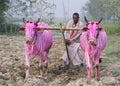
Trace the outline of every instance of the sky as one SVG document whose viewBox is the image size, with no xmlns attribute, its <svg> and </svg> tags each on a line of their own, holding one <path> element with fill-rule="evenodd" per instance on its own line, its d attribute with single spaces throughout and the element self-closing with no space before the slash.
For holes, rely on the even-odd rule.
<svg viewBox="0 0 120 86">
<path fill-rule="evenodd" d="M 53 3 L 53 1 L 54 1 L 55 5 L 56 5 L 55 13 L 55 17 L 63 17 L 67 16 L 71 17 L 74 12 L 76 12 L 80 13 L 80 9 L 85 5 L 88 0 L 53 0 L 47 0 L 52 3 Z"/>
</svg>

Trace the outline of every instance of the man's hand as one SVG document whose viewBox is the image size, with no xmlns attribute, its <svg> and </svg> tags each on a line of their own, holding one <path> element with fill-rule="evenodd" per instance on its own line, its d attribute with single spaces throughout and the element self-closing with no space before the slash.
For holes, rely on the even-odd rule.
<svg viewBox="0 0 120 86">
<path fill-rule="evenodd" d="M 70 45 L 71 44 L 71 40 L 66 39 L 65 41 L 67 45 Z"/>
</svg>

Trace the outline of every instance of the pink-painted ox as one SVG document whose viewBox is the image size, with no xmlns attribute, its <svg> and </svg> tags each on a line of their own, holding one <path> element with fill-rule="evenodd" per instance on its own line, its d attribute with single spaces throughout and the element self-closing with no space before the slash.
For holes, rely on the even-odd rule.
<svg viewBox="0 0 120 86">
<path fill-rule="evenodd" d="M 87 80 L 89 83 L 91 78 L 91 74 L 93 71 L 93 65 L 95 65 L 95 76 L 98 81 L 99 79 L 99 64 L 100 56 L 102 52 L 106 45 L 107 40 L 107 36 L 105 31 L 101 26 L 100 28 L 99 24 L 102 20 L 102 17 L 101 20 L 98 22 L 92 21 L 88 22 L 87 18 L 85 16 L 85 21 L 87 22 L 86 26 L 81 30 L 82 33 L 80 37 L 80 45 L 83 50 L 84 50 L 85 54 L 86 67 L 87 73 Z"/>
<path fill-rule="evenodd" d="M 47 68 L 48 62 L 48 54 L 50 47 L 51 49 L 52 43 L 52 32 L 49 30 L 43 30 L 39 28 L 42 27 L 48 27 L 48 25 L 43 22 L 37 23 L 40 21 L 38 20 L 37 22 L 27 21 L 26 22 L 23 18 L 24 23 L 24 27 L 18 29 L 19 32 L 21 32 L 25 31 L 25 38 L 24 42 L 25 52 L 25 60 L 26 64 L 25 62 L 26 70 L 26 77 L 30 76 L 29 75 L 29 71 L 30 65 L 29 60 L 30 54 L 32 57 L 39 56 L 40 56 L 40 61 L 39 65 L 40 69 L 40 74 L 43 75 L 43 71 L 44 61 L 46 65 Z"/>
</svg>

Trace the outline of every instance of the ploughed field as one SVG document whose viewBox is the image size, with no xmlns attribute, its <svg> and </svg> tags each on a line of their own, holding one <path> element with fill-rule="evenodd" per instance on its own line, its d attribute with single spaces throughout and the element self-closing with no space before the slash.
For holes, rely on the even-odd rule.
<svg viewBox="0 0 120 86">
<path fill-rule="evenodd" d="M 112 52 L 108 50 L 113 49 L 109 47 L 112 46 L 114 47 L 112 43 L 116 42 L 119 44 L 114 44 L 118 47 L 116 48 L 120 48 L 120 39 L 119 37 L 120 35 L 115 35 L 111 36 L 110 35 L 108 40 L 110 40 L 108 45 L 102 55 L 102 62 L 100 65 L 100 80 L 98 83 L 93 77 L 91 80 L 91 85 L 86 84 L 86 73 L 85 64 L 82 66 L 72 66 L 68 69 L 67 70 L 64 66 L 63 68 L 63 61 L 61 58 L 62 54 L 63 55 L 65 48 L 64 43 L 62 37 L 60 37 L 54 36 L 53 43 L 53 45 L 49 53 L 49 63 L 47 71 L 45 68 L 45 74 L 43 78 L 37 77 L 39 74 L 38 66 L 39 64 L 39 57 L 31 58 L 30 59 L 30 75 L 28 79 L 27 80 L 23 79 L 25 78 L 25 67 L 24 62 L 25 64 L 24 55 L 24 48 L 23 41 L 24 37 L 22 36 L 14 36 L 0 35 L 0 86 L 88 86 L 120 86 L 120 58 L 119 54 L 117 55 L 115 54 L 120 53 L 120 52 Z M 120 49 L 114 49 L 118 51 L 120 50 Z M 113 39 L 115 41 L 110 41 Z M 111 52 L 110 54 L 108 53 Z"/>
</svg>

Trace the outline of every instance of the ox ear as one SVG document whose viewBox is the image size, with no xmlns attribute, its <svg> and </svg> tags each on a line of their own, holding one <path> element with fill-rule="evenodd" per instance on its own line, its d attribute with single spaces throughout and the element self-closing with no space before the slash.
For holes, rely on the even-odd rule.
<svg viewBox="0 0 120 86">
<path fill-rule="evenodd" d="M 87 31 L 88 29 L 88 27 L 84 27 L 83 26 L 82 31 Z"/>
<path fill-rule="evenodd" d="M 43 32 L 43 29 L 39 28 L 41 27 L 36 27 L 36 30 L 39 32 Z"/>
<path fill-rule="evenodd" d="M 101 31 L 104 29 L 101 27 L 99 27 L 98 30 Z"/>
<path fill-rule="evenodd" d="M 18 29 L 18 32 L 22 32 L 26 30 L 24 29 L 26 28 L 22 27 Z"/>
</svg>

